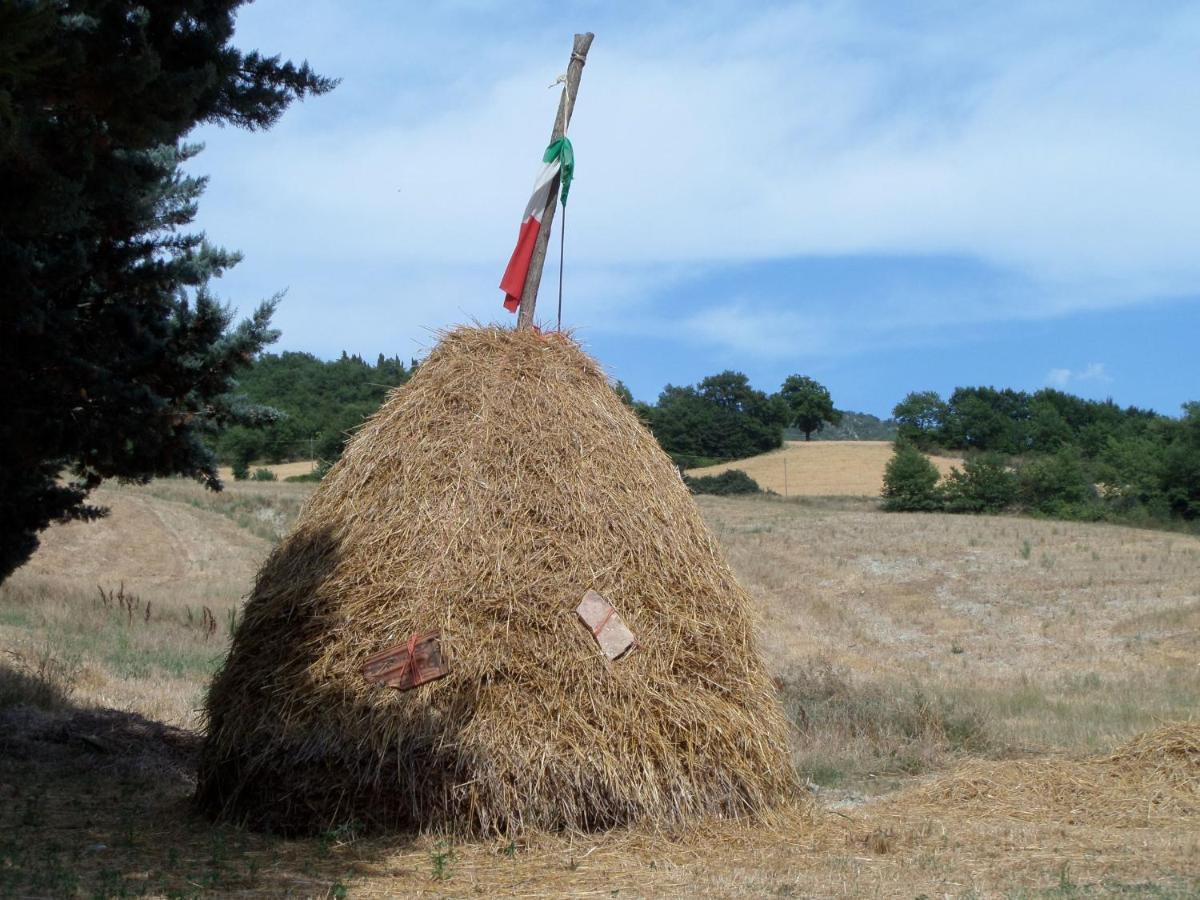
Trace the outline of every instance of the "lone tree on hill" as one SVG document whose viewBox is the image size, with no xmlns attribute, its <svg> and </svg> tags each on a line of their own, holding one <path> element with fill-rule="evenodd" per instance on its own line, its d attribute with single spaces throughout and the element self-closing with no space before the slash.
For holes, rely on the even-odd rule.
<svg viewBox="0 0 1200 900">
<path fill-rule="evenodd" d="M 238 254 L 210 245 L 201 234 L 187 233 L 207 179 L 187 175 L 181 166 L 202 148 L 182 138 L 200 123 L 229 124 L 253 130 L 270 127 L 294 99 L 328 92 L 335 84 L 307 67 L 230 47 L 239 0 L 166 0 L 149 4 L 121 0 L 27 0 L 0 4 L 0 269 L 4 278 L 0 345 L 0 581 L 37 547 L 37 533 L 55 520 L 96 518 L 105 511 L 84 504 L 89 492 L 109 477 L 142 482 L 155 475 L 188 474 L 219 490 L 214 458 L 201 437 L 224 424 L 261 422 L 274 414 L 233 397 L 233 374 L 278 335 L 269 326 L 275 300 L 261 304 L 248 320 L 232 327 L 232 312 L 206 292 L 207 282 L 238 262 Z"/>
<path fill-rule="evenodd" d="M 805 433 L 805 441 L 810 441 L 813 433 L 821 431 L 826 423 L 833 425 L 839 424 L 842 418 L 841 412 L 835 409 L 828 389 L 810 377 L 797 375 L 790 375 L 781 386 L 780 395 L 786 402 L 790 411 L 792 424 Z"/>
</svg>

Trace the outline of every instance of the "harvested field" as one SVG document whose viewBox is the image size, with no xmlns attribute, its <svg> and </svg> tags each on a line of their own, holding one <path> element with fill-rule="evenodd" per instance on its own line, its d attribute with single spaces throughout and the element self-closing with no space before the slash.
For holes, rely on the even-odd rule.
<svg viewBox="0 0 1200 900">
<path fill-rule="evenodd" d="M 664 835 L 625 831 L 504 841 L 454 841 L 442 836 L 362 837 L 351 823 L 311 839 L 285 840 L 198 821 L 188 812 L 197 748 L 193 712 L 228 640 L 228 621 L 272 542 L 249 528 L 285 527 L 311 489 L 308 485 L 246 484 L 214 496 L 187 482 L 163 481 L 144 488 L 106 488 L 97 499 L 115 508 L 107 522 L 51 529 L 44 550 L 0 590 L 0 896 L 148 895 L 329 896 L 668 896 L 1191 897 L 1200 892 L 1200 815 L 1196 810 L 1195 727 L 1159 729 L 1164 721 L 1186 719 L 1200 707 L 1200 539 L 1110 526 L 1006 518 L 887 515 L 860 501 L 700 498 L 700 509 L 760 612 L 764 653 L 807 718 L 794 753 L 817 802 L 754 828 L 727 822 Z M 152 607 L 148 622 L 93 600 L 97 583 L 115 591 L 122 582 Z M 217 631 L 206 639 L 184 610 L 206 604 L 216 612 Z M 96 532 L 120 527 L 119 540 Z"/>
<path fill-rule="evenodd" d="M 251 472 L 261 468 L 265 468 L 273 473 L 279 481 L 285 478 L 310 474 L 316 469 L 313 461 L 302 461 L 283 463 L 255 463 L 250 466 Z M 233 482 L 234 478 L 231 466 L 219 467 L 219 475 L 225 483 Z"/>
<path fill-rule="evenodd" d="M 715 475 L 730 469 L 738 469 L 747 473 L 764 489 L 789 497 L 816 496 L 879 496 L 882 489 L 884 469 L 892 454 L 893 443 L 882 441 L 788 441 L 778 450 L 750 458 L 708 467 L 689 470 L 691 476 Z M 943 476 L 953 467 L 963 465 L 960 458 L 930 457 Z"/>
</svg>

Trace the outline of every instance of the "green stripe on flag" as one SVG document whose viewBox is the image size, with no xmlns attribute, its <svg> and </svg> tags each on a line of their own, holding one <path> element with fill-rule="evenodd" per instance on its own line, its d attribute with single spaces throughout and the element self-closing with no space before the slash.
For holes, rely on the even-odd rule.
<svg viewBox="0 0 1200 900">
<path fill-rule="evenodd" d="M 549 163 L 559 159 L 560 167 L 561 189 L 560 202 L 565 206 L 573 177 L 574 165 L 574 158 L 573 147 L 569 139 L 565 136 L 551 142 L 547 148 L 543 158 L 543 163 Z"/>
</svg>

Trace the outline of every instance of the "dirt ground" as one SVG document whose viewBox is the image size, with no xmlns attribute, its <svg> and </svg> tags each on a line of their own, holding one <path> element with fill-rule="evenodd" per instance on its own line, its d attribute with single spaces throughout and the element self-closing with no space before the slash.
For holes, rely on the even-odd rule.
<svg viewBox="0 0 1200 900">
<path fill-rule="evenodd" d="M 688 474 L 694 476 L 716 475 L 729 469 L 739 469 L 751 476 L 762 488 L 786 497 L 823 496 L 861 496 L 878 497 L 882 489 L 884 469 L 893 452 L 893 443 L 883 441 L 789 441 L 779 450 L 743 460 L 690 470 Z M 962 459 L 946 457 L 930 457 L 942 475 L 948 474 L 951 468 L 962 465 Z"/>
</svg>

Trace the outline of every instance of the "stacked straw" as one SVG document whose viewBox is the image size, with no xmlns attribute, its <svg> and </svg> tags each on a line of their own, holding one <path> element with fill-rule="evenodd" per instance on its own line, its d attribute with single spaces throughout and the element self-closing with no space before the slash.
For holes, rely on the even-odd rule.
<svg viewBox="0 0 1200 900">
<path fill-rule="evenodd" d="M 888 808 L 914 811 L 925 810 L 928 817 L 943 819 L 951 813 L 972 818 L 1004 818 L 1026 822 L 1118 827 L 1163 826 L 1200 816 L 1200 722 L 1169 723 L 1133 738 L 1110 755 L 1079 759 L 1054 757 L 996 762 L 976 759 L 920 788 L 898 795 Z"/>
<path fill-rule="evenodd" d="M 755 645 L 748 596 L 739 588 L 668 457 L 610 388 L 600 367 L 564 335 L 492 328 L 460 328 L 445 336 L 411 380 L 359 431 L 259 575 L 229 655 L 206 700 L 207 732 L 196 799 L 209 814 L 283 832 L 315 831 L 350 821 L 373 826 L 512 835 L 530 829 L 597 829 L 632 822 L 666 827 L 702 816 L 751 817 L 796 793 L 783 715 Z M 366 683 L 359 670 L 369 655 L 436 627 L 452 673 L 407 693 Z M 610 664 L 576 618 L 575 607 L 588 588 L 611 599 L 640 642 L 629 655 Z"/>
</svg>

